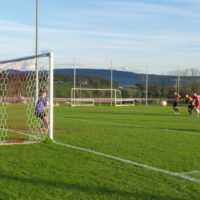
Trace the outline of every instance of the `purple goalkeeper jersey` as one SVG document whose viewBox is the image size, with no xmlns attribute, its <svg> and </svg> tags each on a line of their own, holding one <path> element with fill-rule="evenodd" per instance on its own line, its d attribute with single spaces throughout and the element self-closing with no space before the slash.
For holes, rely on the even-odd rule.
<svg viewBox="0 0 200 200">
<path fill-rule="evenodd" d="M 47 104 L 47 99 L 42 97 L 39 97 L 39 98 L 36 105 L 35 110 L 36 113 L 39 114 L 45 112 L 45 108 Z"/>
</svg>

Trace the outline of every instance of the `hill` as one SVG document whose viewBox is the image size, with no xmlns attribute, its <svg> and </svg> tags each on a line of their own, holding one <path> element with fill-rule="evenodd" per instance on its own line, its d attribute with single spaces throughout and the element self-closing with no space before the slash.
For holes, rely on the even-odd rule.
<svg viewBox="0 0 200 200">
<path fill-rule="evenodd" d="M 117 83 L 120 86 L 134 86 L 139 84 L 145 81 L 145 74 L 141 74 L 132 72 L 128 72 L 124 71 L 113 70 L 113 81 Z M 108 79 L 110 80 L 110 70 L 102 69 L 77 69 L 76 73 L 78 77 L 79 76 L 83 76 L 98 77 Z M 171 83 L 175 83 L 175 77 L 173 76 L 160 75 L 150 74 L 149 77 L 149 82 L 151 82 L 151 84 L 158 84 L 162 85 Z M 73 69 L 55 69 L 54 71 L 55 75 L 69 75 L 67 76 L 73 75 L 74 72 Z"/>
<path fill-rule="evenodd" d="M 128 72 L 113 70 L 113 81 L 117 83 L 118 85 L 122 86 L 135 85 L 139 83 L 142 76 L 145 76 L 141 74 L 137 74 L 132 72 Z M 79 76 L 88 76 L 105 78 L 110 80 L 110 70 L 102 69 L 77 69 L 76 73 L 78 77 Z M 55 69 L 54 72 L 57 75 L 73 75 L 74 72 L 73 69 Z"/>
</svg>

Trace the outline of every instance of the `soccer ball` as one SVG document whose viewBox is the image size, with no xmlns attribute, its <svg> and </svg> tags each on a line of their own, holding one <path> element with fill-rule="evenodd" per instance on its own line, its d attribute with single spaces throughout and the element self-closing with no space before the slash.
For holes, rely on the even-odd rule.
<svg viewBox="0 0 200 200">
<path fill-rule="evenodd" d="M 163 106 L 167 106 L 167 101 L 162 101 L 161 104 Z"/>
</svg>

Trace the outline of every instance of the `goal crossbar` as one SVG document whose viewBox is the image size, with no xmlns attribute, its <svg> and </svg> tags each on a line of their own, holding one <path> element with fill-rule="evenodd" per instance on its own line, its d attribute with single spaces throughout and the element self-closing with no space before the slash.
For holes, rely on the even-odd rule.
<svg viewBox="0 0 200 200">
<path fill-rule="evenodd" d="M 17 62 L 27 60 L 36 58 L 49 57 L 47 56 L 52 57 L 53 53 L 52 52 L 48 52 L 48 53 L 39 54 L 36 56 L 37 55 L 23 57 L 14 59 L 0 61 L 0 64 L 3 64 Z"/>
<path fill-rule="evenodd" d="M 93 91 L 114 91 L 117 89 L 102 89 L 88 88 L 72 88 L 72 90 L 80 90 Z"/>
</svg>

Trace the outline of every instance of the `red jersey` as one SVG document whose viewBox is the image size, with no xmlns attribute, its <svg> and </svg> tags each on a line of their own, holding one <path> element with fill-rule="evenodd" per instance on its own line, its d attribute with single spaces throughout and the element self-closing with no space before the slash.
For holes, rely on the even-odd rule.
<svg viewBox="0 0 200 200">
<path fill-rule="evenodd" d="M 200 107 L 200 96 L 193 96 L 194 102 L 196 107 Z"/>
<path fill-rule="evenodd" d="M 198 102 L 197 108 L 198 107 L 199 109 L 200 105 L 200 96 L 197 96 Z"/>
</svg>

